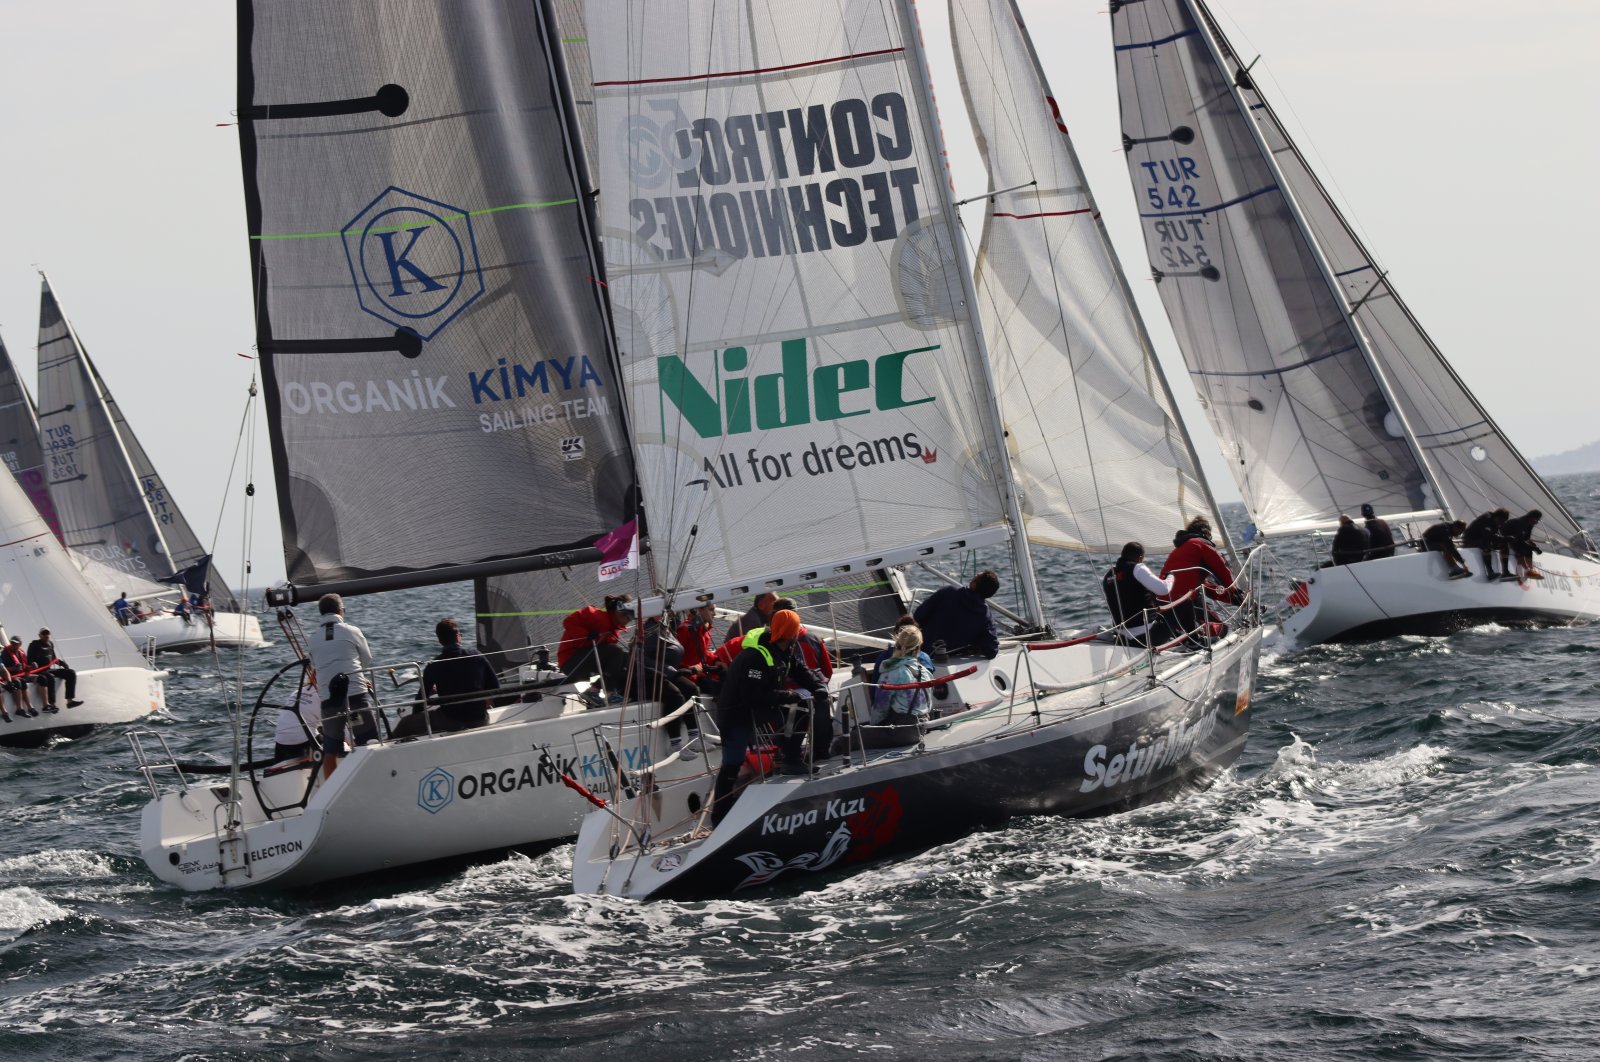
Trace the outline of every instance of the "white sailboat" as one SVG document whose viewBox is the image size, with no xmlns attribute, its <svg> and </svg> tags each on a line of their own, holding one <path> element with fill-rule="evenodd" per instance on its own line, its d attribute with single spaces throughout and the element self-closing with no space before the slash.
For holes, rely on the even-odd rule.
<svg viewBox="0 0 1600 1062">
<path fill-rule="evenodd" d="M 629 384 L 652 539 L 657 590 L 670 605 L 801 586 L 843 569 L 954 558 L 980 543 L 1011 547 L 1024 627 L 1046 627 L 1027 543 L 1115 553 L 1129 539 L 1163 543 L 1191 515 L 1216 516 L 1013 3 L 973 0 L 952 23 L 970 111 L 994 187 L 974 285 L 961 244 L 915 13 L 907 0 L 848 0 L 821 10 L 690 0 L 590 0 L 586 19 L 608 32 L 590 37 L 606 267 Z M 1172 796 L 1214 778 L 1245 745 L 1260 632 L 1239 612 L 1229 634 L 1200 654 L 1178 655 L 1118 644 L 1091 629 L 1056 638 L 1009 637 L 995 659 L 954 659 L 936 667 L 937 721 L 897 744 L 865 725 L 873 694 L 859 674 L 835 685 L 852 725 L 849 751 L 813 775 L 755 776 L 713 827 L 710 774 L 647 783 L 585 819 L 574 857 L 575 890 L 641 898 L 710 896 L 799 879 L 926 846 L 1023 814 L 1097 815 Z"/>
<path fill-rule="evenodd" d="M 248 0 L 239 4 L 240 134 L 262 369 L 290 583 L 279 604 L 453 581 L 496 580 L 548 567 L 580 587 L 578 604 L 630 582 L 600 584 L 594 542 L 629 519 L 634 474 L 583 177 L 558 35 L 544 5 L 498 0 L 404 4 L 348 0 L 287 6 Z M 195 782 L 184 766 L 140 758 L 154 796 L 143 812 L 140 850 L 157 877 L 187 890 L 297 885 L 572 836 L 588 804 L 561 782 L 564 773 L 609 796 L 601 758 L 632 771 L 667 753 L 665 731 L 623 718 L 622 707 L 591 708 L 570 685 L 493 709 L 488 727 L 357 746 L 324 782 L 314 762 L 263 768 L 277 710 L 294 710 L 303 684 L 297 662 L 264 692 L 239 736 L 232 775 L 222 784 Z M 520 603 L 496 590 L 490 606 L 515 613 Z"/>
<path fill-rule="evenodd" d="M 1314 174 L 1201 0 L 1112 0 L 1111 8 L 1126 151 L 1154 274 L 1186 361 L 1260 535 L 1270 541 L 1326 531 L 1367 503 L 1405 537 L 1447 517 L 1466 521 L 1498 507 L 1543 513 L 1535 534 L 1543 579 L 1487 579 L 1477 550 L 1465 551 L 1474 577 L 1450 580 L 1442 555 L 1402 550 L 1394 557 L 1319 569 L 1295 586 L 1283 631 L 1299 644 L 1447 631 L 1487 621 L 1526 625 L 1589 622 L 1600 616 L 1600 558 L 1590 537 L 1511 444 L 1444 359 Z"/>
<path fill-rule="evenodd" d="M 33 748 L 55 737 L 80 737 L 100 725 L 130 722 L 165 707 L 162 675 L 138 652 L 84 582 L 69 557 L 15 479 L 0 474 L 0 581 L 0 616 L 5 620 L 7 636 L 18 636 L 26 646 L 44 626 L 50 629 L 58 657 L 76 671 L 75 698 L 83 703 L 71 708 L 62 681 L 56 683 L 57 712 L 48 711 L 45 691 L 30 681 L 23 692 L 26 709 L 38 714 L 22 715 L 11 691 L 0 691 L 0 705 L 11 718 L 0 724 L 0 746 Z"/>
<path fill-rule="evenodd" d="M 190 526 L 102 380 L 45 278 L 42 282 L 38 363 L 40 408 L 37 418 L 41 443 L 47 458 L 47 476 L 52 508 L 62 542 L 99 578 L 108 570 L 130 577 L 112 591 L 107 605 L 125 592 L 138 596 L 136 581 L 173 584 L 207 596 L 211 609 L 183 617 L 164 608 L 176 593 L 141 598 L 140 621 L 125 628 L 137 645 L 152 644 L 159 651 L 197 649 L 209 646 L 258 646 L 266 644 L 257 617 L 242 610 Z"/>
</svg>

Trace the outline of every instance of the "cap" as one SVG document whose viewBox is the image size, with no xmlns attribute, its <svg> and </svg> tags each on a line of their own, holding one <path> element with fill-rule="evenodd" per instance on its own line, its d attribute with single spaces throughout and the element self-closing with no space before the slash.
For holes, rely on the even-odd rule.
<svg viewBox="0 0 1600 1062">
<path fill-rule="evenodd" d="M 787 609 L 776 611 L 767 625 L 771 641 L 780 641 L 794 638 L 799 634 L 801 627 L 800 620 L 796 612 Z"/>
<path fill-rule="evenodd" d="M 1370 519 L 1375 518 L 1375 511 L 1373 506 L 1369 503 L 1363 503 L 1361 507 L 1362 517 Z"/>
<path fill-rule="evenodd" d="M 9 638 L 11 644 L 21 644 L 23 639 L 19 636 L 14 635 Z"/>
<path fill-rule="evenodd" d="M 39 631 L 40 635 L 46 635 L 50 633 L 50 629 L 46 627 L 41 627 Z"/>
</svg>

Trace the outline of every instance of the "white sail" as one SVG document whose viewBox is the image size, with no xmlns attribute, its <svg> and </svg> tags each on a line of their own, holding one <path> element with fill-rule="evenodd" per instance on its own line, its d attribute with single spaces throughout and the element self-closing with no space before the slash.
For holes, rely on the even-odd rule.
<svg viewBox="0 0 1600 1062">
<path fill-rule="evenodd" d="M 777 573 L 812 582 L 842 566 L 892 562 L 1006 536 L 1003 458 L 954 238 L 947 176 L 897 6 L 875 0 L 848 0 L 821 18 L 808 5 L 718 5 L 705 0 L 591 0 L 586 9 L 590 46 L 597 116 L 602 241 L 659 584 L 667 591 L 708 589 L 724 597 L 751 591 Z"/>
<path fill-rule="evenodd" d="M 148 670 L 144 659 L 80 574 L 62 546 L 12 477 L 0 475 L 0 534 L 4 535 L 0 549 L 0 613 L 9 635 L 19 636 L 26 642 L 34 638 L 41 627 L 50 627 L 59 656 L 79 671 L 121 666 Z"/>
<path fill-rule="evenodd" d="M 1129 293 L 1064 124 L 1014 0 L 952 0 L 950 24 L 964 97 L 995 195 L 989 197 L 976 270 L 984 334 L 993 365 L 1015 474 L 1020 482 L 1029 541 L 1061 547 L 1114 553 L 1128 540 L 1161 543 L 1191 515 L 1206 514 L 1215 528 L 1223 528 Z"/>
<path fill-rule="evenodd" d="M 1186 0 L 1112 1 L 1112 21 L 1125 144 L 1151 265 L 1186 361 L 1254 520 L 1265 532 L 1326 523 L 1366 502 L 1390 514 L 1432 509 L 1439 504 L 1416 448 L 1407 437 L 1333 287 L 1272 166 L 1257 144 L 1251 118 L 1231 86 L 1232 74 L 1218 65 Z"/>
</svg>

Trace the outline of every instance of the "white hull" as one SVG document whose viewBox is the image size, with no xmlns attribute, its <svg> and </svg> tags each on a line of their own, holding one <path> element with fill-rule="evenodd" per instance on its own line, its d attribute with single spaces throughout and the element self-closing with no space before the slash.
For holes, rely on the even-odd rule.
<svg viewBox="0 0 1600 1062">
<path fill-rule="evenodd" d="M 205 619 L 197 617 L 187 621 L 171 613 L 158 614 L 124 628 L 133 643 L 143 649 L 152 643 L 156 652 L 201 650 L 209 647 L 214 633 L 216 646 L 224 648 L 242 647 L 253 648 L 268 645 L 256 615 L 225 612 L 214 613 L 210 626 Z"/>
<path fill-rule="evenodd" d="M 1481 554 L 1476 550 L 1461 551 L 1474 574 L 1471 578 L 1448 579 L 1448 565 L 1441 554 L 1406 552 L 1384 559 L 1320 569 L 1305 580 L 1310 602 L 1283 621 L 1283 632 L 1300 646 L 1329 641 L 1371 639 L 1407 634 L 1440 634 L 1487 622 L 1522 625 L 1587 623 L 1600 617 L 1600 565 L 1589 559 L 1543 554 L 1535 558 L 1544 580 L 1485 580 Z"/>
<path fill-rule="evenodd" d="M 244 775 L 242 825 L 231 833 L 223 828 L 227 784 L 209 783 L 163 794 L 144 808 L 140 849 L 151 870 L 164 881 L 190 891 L 270 885 L 291 887 L 442 859 L 553 841 L 574 835 L 589 804 L 562 783 L 539 752 L 545 747 L 567 773 L 602 797 L 606 796 L 598 732 L 630 772 L 665 752 L 665 731 L 631 726 L 619 728 L 623 707 L 588 711 L 574 698 L 548 697 L 540 702 L 495 710 L 487 728 L 359 747 L 340 761 L 331 778 L 317 783 L 303 809 L 294 806 L 314 781 L 310 765 L 273 775 Z M 282 810 L 269 814 L 262 801 Z"/>
<path fill-rule="evenodd" d="M 845 765 L 836 759 L 814 778 L 775 776 L 747 784 L 723 821 L 711 830 L 706 809 L 716 763 L 702 777 L 661 784 L 653 794 L 616 804 L 616 816 L 596 811 L 585 818 L 574 853 L 574 891 L 638 898 L 705 898 L 780 882 L 797 885 L 813 874 L 925 848 L 1023 814 L 1098 815 L 1172 797 L 1187 788 L 1203 786 L 1237 757 L 1245 744 L 1261 631 L 1235 633 L 1207 654 L 1158 656 L 1159 685 L 1150 681 L 1147 653 L 1100 643 L 978 662 L 977 674 L 949 682 L 945 716 L 922 735 L 921 745 L 889 750 L 854 750 Z M 937 669 L 944 675 L 968 663 Z"/>
<path fill-rule="evenodd" d="M 41 745 L 51 738 L 81 736 L 97 726 L 131 722 L 164 708 L 163 672 L 129 666 L 78 671 L 76 696 L 84 703 L 69 709 L 63 684 L 57 683 L 58 713 L 44 712 L 44 691 L 32 685 L 27 691 L 31 705 L 41 713 L 36 717 L 17 716 L 9 691 L 4 696 L 4 708 L 13 716 L 10 723 L 0 722 L 0 746 L 31 747 Z"/>
</svg>

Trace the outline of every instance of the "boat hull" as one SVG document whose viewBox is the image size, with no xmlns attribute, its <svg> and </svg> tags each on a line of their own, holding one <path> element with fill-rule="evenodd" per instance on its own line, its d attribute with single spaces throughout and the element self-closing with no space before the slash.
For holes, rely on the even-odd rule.
<svg viewBox="0 0 1600 1062">
<path fill-rule="evenodd" d="M 1301 646 L 1326 642 L 1371 640 L 1402 635 L 1440 635 L 1491 622 L 1512 626 L 1562 625 L 1591 622 L 1600 616 L 1600 565 L 1589 559 L 1544 554 L 1537 558 L 1545 580 L 1486 581 L 1481 554 L 1474 550 L 1463 552 L 1473 574 L 1470 578 L 1448 579 L 1448 565 L 1441 554 L 1408 552 L 1388 558 L 1320 569 L 1306 580 L 1308 603 L 1283 621 L 1283 633 Z"/>
<path fill-rule="evenodd" d="M 124 628 L 129 636 L 141 649 L 151 644 L 157 652 L 197 651 L 209 648 L 214 638 L 216 646 L 228 648 L 238 647 L 255 648 L 267 645 L 258 617 L 247 613 L 218 612 L 213 615 L 211 626 L 201 617 L 186 621 L 174 614 L 160 614 Z"/>
<path fill-rule="evenodd" d="M 41 710 L 39 716 L 25 718 L 16 716 L 9 693 L 5 698 L 5 709 L 12 714 L 12 723 L 0 723 L 0 746 L 16 748 L 42 747 L 53 739 L 82 737 L 100 726 L 131 722 L 164 708 L 163 673 L 144 668 L 115 667 L 79 671 L 77 677 L 77 695 L 84 702 L 76 708 L 66 708 L 65 690 L 58 684 L 57 693 L 60 712 L 54 713 L 42 712 L 43 694 L 37 687 L 30 687 L 28 692 L 34 707 Z"/>
<path fill-rule="evenodd" d="M 584 711 L 579 701 L 547 698 L 541 705 L 498 709 L 490 727 L 360 747 L 344 758 L 327 781 L 315 781 L 313 765 L 244 780 L 239 830 L 226 831 L 227 784 L 194 787 L 165 793 L 144 807 L 140 846 L 147 865 L 162 880 L 189 891 L 270 886 L 292 887 L 458 857 L 571 838 L 589 804 L 560 781 L 553 764 L 603 796 L 607 782 L 598 760 L 613 752 L 630 772 L 650 763 L 650 753 L 664 747 L 662 732 L 634 725 L 621 726 L 623 708 Z M 591 737 L 603 727 L 609 753 Z M 295 806 L 310 789 L 304 808 Z"/>
<path fill-rule="evenodd" d="M 765 886 L 807 884 L 823 871 L 842 871 L 895 855 L 929 848 L 1022 815 L 1096 816 L 1121 811 L 1206 785 L 1238 757 L 1246 742 L 1260 631 L 1238 634 L 1206 659 L 1194 659 L 1153 686 L 1143 677 L 1104 704 L 1084 704 L 1079 693 L 1046 694 L 1035 725 L 937 746 L 939 735 L 929 734 L 924 749 L 851 766 L 813 778 L 777 778 L 747 787 L 726 817 L 709 836 L 611 855 L 618 845 L 617 820 L 601 812 L 588 815 L 579 834 L 574 865 L 574 891 L 646 898 L 694 899 L 728 895 Z"/>
</svg>

